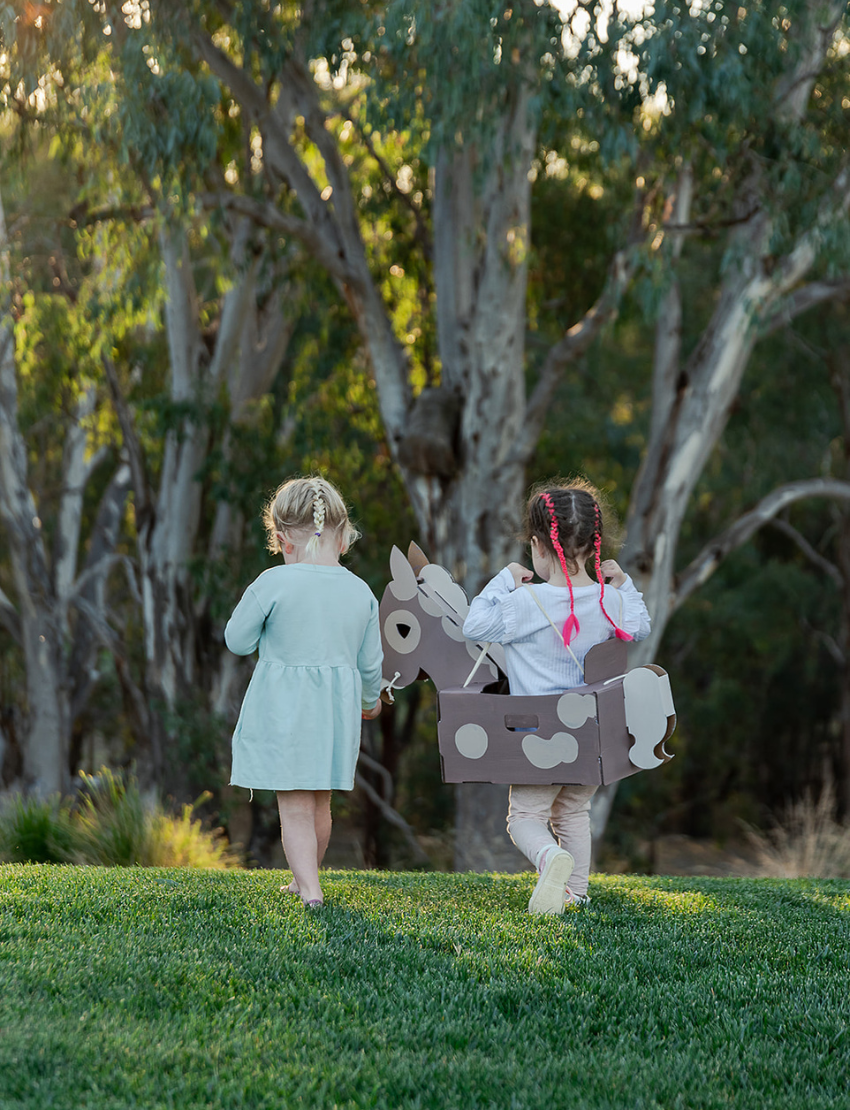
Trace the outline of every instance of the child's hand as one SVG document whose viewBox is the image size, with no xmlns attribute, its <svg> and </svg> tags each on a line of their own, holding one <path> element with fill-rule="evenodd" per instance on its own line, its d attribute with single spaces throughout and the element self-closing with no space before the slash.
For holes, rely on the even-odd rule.
<svg viewBox="0 0 850 1110">
<path fill-rule="evenodd" d="M 380 715 L 382 708 L 382 701 L 379 699 L 374 707 L 370 710 L 363 710 L 361 715 L 363 720 L 371 720 L 376 718 Z"/>
<path fill-rule="evenodd" d="M 606 581 L 616 588 L 618 588 L 626 582 L 627 577 L 615 560 L 610 559 L 601 562 L 600 568 Z"/>
<path fill-rule="evenodd" d="M 516 588 L 518 588 L 525 582 L 531 582 L 534 572 L 516 562 L 509 564 L 507 568 L 513 576 Z"/>
</svg>

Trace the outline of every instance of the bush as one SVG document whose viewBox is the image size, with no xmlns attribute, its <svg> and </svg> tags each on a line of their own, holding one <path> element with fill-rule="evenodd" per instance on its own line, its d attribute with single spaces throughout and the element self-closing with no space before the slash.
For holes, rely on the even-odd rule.
<svg viewBox="0 0 850 1110">
<path fill-rule="evenodd" d="M 0 857 L 10 862 L 75 863 L 111 866 L 177 866 L 221 869 L 239 866 L 239 861 L 220 830 L 207 830 L 194 815 L 195 809 L 211 796 L 204 793 L 194 804 L 184 805 L 178 817 L 167 812 L 159 801 L 146 802 L 135 778 L 103 768 L 95 775 L 80 774 L 82 787 L 76 801 L 55 797 L 45 800 L 14 798 L 0 813 Z"/>
<path fill-rule="evenodd" d="M 44 800 L 17 796 L 7 801 L 0 812 L 0 858 L 15 863 L 64 863 L 76 861 L 79 847 L 79 834 L 72 815 L 71 803 L 57 796 Z"/>
<path fill-rule="evenodd" d="M 126 782 L 123 776 L 104 767 L 94 776 L 81 772 L 82 787 L 76 818 L 80 833 L 85 862 L 113 866 L 150 866 L 150 835 L 152 816 L 145 805 L 136 781 L 131 775 Z"/>
</svg>

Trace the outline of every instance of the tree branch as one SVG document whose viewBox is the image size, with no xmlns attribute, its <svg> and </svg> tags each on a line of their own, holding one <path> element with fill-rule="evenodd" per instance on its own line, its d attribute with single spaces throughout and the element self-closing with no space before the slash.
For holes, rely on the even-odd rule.
<svg viewBox="0 0 850 1110">
<path fill-rule="evenodd" d="M 394 794 L 394 785 L 391 774 L 386 767 L 366 752 L 361 745 L 361 747 L 358 758 L 360 763 L 368 769 L 379 776 L 383 783 L 383 795 L 388 802 L 391 802 Z"/>
<path fill-rule="evenodd" d="M 769 522 L 774 528 L 790 538 L 811 563 L 837 585 L 842 587 L 843 581 L 839 568 L 832 561 L 827 559 L 819 553 L 799 531 L 783 518 L 776 518 Z"/>
<path fill-rule="evenodd" d="M 414 203 L 410 195 L 400 189 L 388 163 L 377 151 L 370 135 L 367 135 L 359 124 L 355 124 L 356 129 L 364 145 L 380 169 L 395 195 L 413 216 L 416 227 L 415 239 L 421 244 L 424 257 L 430 261 L 433 257 L 433 246 L 430 233 L 421 211 Z"/>
<path fill-rule="evenodd" d="M 146 475 L 144 451 L 136 431 L 134 419 L 130 407 L 122 393 L 116 369 L 109 355 L 103 355 L 103 364 L 114 407 L 121 427 L 124 445 L 132 477 L 132 485 L 135 495 L 135 508 L 137 532 L 141 536 L 146 529 L 152 526 L 153 506 L 151 494 Z"/>
<path fill-rule="evenodd" d="M 634 249 L 627 246 L 616 253 L 609 268 L 605 285 L 597 301 L 548 353 L 527 406 L 524 424 L 507 461 L 511 463 L 528 459 L 536 446 L 543 428 L 553 395 L 565 367 L 583 355 L 605 326 L 616 318 L 621 299 L 637 268 Z"/>
<path fill-rule="evenodd" d="M 682 573 L 676 576 L 674 588 L 670 595 L 669 609 L 671 613 L 680 607 L 688 597 L 708 580 L 726 556 L 742 545 L 763 526 L 772 521 L 777 514 L 794 502 L 813 497 L 836 498 L 850 500 L 850 482 L 828 479 L 812 479 L 789 483 L 774 490 L 707 545 Z"/>
<path fill-rule="evenodd" d="M 794 318 L 811 308 L 829 301 L 850 299 L 850 278 L 837 280 L 810 282 L 798 288 L 776 304 L 766 315 L 761 324 L 760 334 L 762 338 L 771 334 L 791 323 Z"/>
<path fill-rule="evenodd" d="M 84 201 L 74 206 L 69 212 L 68 219 L 71 226 L 75 228 L 84 228 L 96 223 L 116 220 L 140 223 L 155 217 L 158 210 L 152 205 L 108 206 L 94 209 L 90 208 L 88 202 Z"/>
<path fill-rule="evenodd" d="M 364 793 L 371 803 L 377 807 L 384 818 L 390 823 L 401 830 L 417 861 L 431 865 L 430 857 L 423 850 L 412 828 L 397 811 L 383 799 L 361 774 L 357 773 L 355 777 L 355 783 Z"/>
<path fill-rule="evenodd" d="M 339 260 L 328 257 L 327 249 L 323 239 L 309 222 L 283 212 L 271 202 L 244 195 L 223 193 L 207 193 L 198 197 L 204 207 L 226 209 L 248 217 L 258 225 L 296 238 L 312 251 L 317 258 L 328 268 L 333 264 L 338 266 Z"/>
<path fill-rule="evenodd" d="M 19 615 L 14 605 L 4 591 L 0 587 L 0 625 L 4 626 L 14 640 L 17 645 L 21 645 L 21 624 Z"/>
<path fill-rule="evenodd" d="M 284 129 L 285 103 L 292 88 L 284 84 L 277 105 L 273 108 L 269 103 L 265 92 L 254 81 L 205 35 L 197 32 L 191 36 L 198 54 L 216 76 L 231 92 L 249 118 L 259 127 L 263 137 L 264 156 L 270 169 L 294 191 L 308 219 L 308 223 L 299 222 L 298 230 L 291 224 L 288 232 L 298 235 L 318 256 L 321 262 L 337 280 L 343 282 L 353 280 L 338 227 L 312 178 L 294 150 Z M 251 215 L 247 207 L 242 210 Z"/>
<path fill-rule="evenodd" d="M 96 563 L 88 568 L 79 575 L 68 598 L 70 603 L 77 604 L 77 600 L 81 594 L 91 582 L 105 575 L 117 564 L 123 565 L 125 569 L 128 583 L 132 595 L 137 604 L 141 605 L 142 599 L 133 564 L 128 556 L 118 553 L 113 553 L 103 557 Z"/>
</svg>

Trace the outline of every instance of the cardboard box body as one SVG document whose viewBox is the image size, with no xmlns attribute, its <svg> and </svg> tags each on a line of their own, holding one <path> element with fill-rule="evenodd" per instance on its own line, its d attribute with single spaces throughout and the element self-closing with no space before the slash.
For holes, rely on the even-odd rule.
<svg viewBox="0 0 850 1110">
<path fill-rule="evenodd" d="M 670 760 L 663 743 L 673 732 L 676 721 L 668 677 L 660 667 L 650 665 L 627 672 L 627 645 L 615 638 L 591 648 L 584 661 L 586 684 L 558 695 L 533 697 L 494 692 L 504 681 L 504 656 L 499 645 L 474 644 L 463 637 L 462 624 L 469 606 L 464 593 L 444 568 L 428 562 L 413 544 L 407 558 L 395 547 L 390 560 L 394 578 L 383 594 L 380 610 L 385 682 L 398 689 L 421 677 L 431 677 L 438 691 L 438 742 L 445 783 L 481 782 L 523 784 L 607 784 Z"/>
</svg>

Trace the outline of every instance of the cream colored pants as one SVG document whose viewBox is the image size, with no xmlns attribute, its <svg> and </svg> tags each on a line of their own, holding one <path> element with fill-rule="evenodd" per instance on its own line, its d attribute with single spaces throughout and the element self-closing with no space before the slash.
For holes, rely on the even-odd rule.
<svg viewBox="0 0 850 1110">
<path fill-rule="evenodd" d="M 507 822 L 508 832 L 514 844 L 535 866 L 540 850 L 556 841 L 574 857 L 575 863 L 569 885 L 574 894 L 584 895 L 587 891 L 591 852 L 591 842 L 589 812 L 591 799 L 598 787 L 581 785 L 546 786 L 528 785 L 513 785 L 510 789 L 510 801 Z"/>
</svg>

